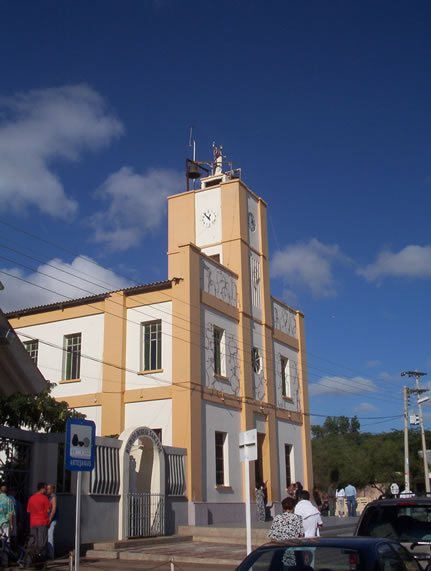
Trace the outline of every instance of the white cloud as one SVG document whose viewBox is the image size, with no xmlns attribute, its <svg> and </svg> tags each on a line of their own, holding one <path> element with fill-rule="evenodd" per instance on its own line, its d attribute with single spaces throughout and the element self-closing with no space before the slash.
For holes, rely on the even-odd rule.
<svg viewBox="0 0 431 571">
<path fill-rule="evenodd" d="M 367 362 L 367 367 L 371 368 L 375 368 L 381 366 L 381 362 L 378 360 L 371 360 Z"/>
<path fill-rule="evenodd" d="M 371 412 L 378 412 L 379 410 L 377 407 L 370 403 L 366 402 L 362 402 L 359 406 L 354 409 L 356 411 L 362 413 L 362 412 L 366 413 Z"/>
<path fill-rule="evenodd" d="M 121 122 L 113 116 L 102 96 L 87 85 L 73 85 L 62 87 L 33 90 L 10 97 L 0 97 L 0 209 L 11 209 L 16 211 L 35 206 L 42 212 L 55 217 L 68 218 L 77 211 L 77 202 L 67 195 L 59 178 L 53 169 L 53 162 L 60 160 L 77 161 L 85 150 L 97 150 L 107 145 L 124 131 Z"/>
<path fill-rule="evenodd" d="M 344 396 L 347 394 L 358 394 L 370 392 L 374 392 L 376 389 L 376 385 L 371 380 L 360 377 L 349 378 L 334 376 L 325 376 L 319 381 L 309 385 L 309 394 L 313 397 L 328 394 L 336 394 L 340 396 Z"/>
<path fill-rule="evenodd" d="M 5 288 L 1 293 L 1 308 L 5 311 L 37 306 L 70 299 L 85 297 L 105 291 L 120 289 L 129 285 L 126 279 L 116 275 L 113 271 L 100 267 L 88 258 L 77 257 L 69 264 L 58 259 L 54 259 L 47 263 L 38 267 L 38 271 L 33 273 L 25 273 L 19 268 L 8 268 L 0 269 L 0 278 Z M 15 278 L 6 274 L 12 274 Z"/>
<path fill-rule="evenodd" d="M 431 246 L 424 246 L 410 245 L 395 253 L 386 250 L 379 253 L 375 262 L 359 270 L 357 272 L 369 281 L 379 281 L 386 277 L 431 278 Z"/>
<path fill-rule="evenodd" d="M 349 260 L 342 253 L 338 245 L 327 245 L 314 238 L 307 243 L 300 243 L 288 246 L 284 249 L 276 251 L 272 259 L 271 272 L 273 277 L 283 277 L 289 288 L 307 288 L 315 298 L 336 296 L 336 292 L 332 266 L 336 263 L 345 263 Z"/>
<path fill-rule="evenodd" d="M 96 196 L 108 202 L 106 209 L 95 214 L 89 221 L 94 231 L 94 241 L 101 243 L 106 243 L 112 250 L 124 250 L 132 246 L 137 246 L 144 235 L 160 226 L 167 209 L 167 196 L 184 191 L 184 175 L 178 171 L 167 169 L 150 169 L 144 174 L 136 174 L 131 167 L 122 167 L 120 170 L 110 175 L 97 191 Z"/>
<path fill-rule="evenodd" d="M 394 374 L 389 373 L 385 371 L 382 372 L 377 376 L 384 381 L 386 382 L 401 381 L 401 378 L 400 373 Z"/>
</svg>

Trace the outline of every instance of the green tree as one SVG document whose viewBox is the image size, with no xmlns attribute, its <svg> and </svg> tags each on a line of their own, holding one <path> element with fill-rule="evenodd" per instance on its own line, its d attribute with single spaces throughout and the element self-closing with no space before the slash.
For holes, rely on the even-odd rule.
<svg viewBox="0 0 431 571">
<path fill-rule="evenodd" d="M 85 416 L 73 409 L 69 409 L 67 403 L 63 401 L 59 402 L 51 395 L 54 384 L 50 383 L 48 388 L 39 394 L 35 395 L 24 395 L 16 393 L 8 397 L 0 397 L 0 424 L 12 427 L 28 429 L 34 431 L 43 430 L 47 432 L 65 432 L 66 428 L 66 423 L 69 418 L 85 418 Z"/>
</svg>

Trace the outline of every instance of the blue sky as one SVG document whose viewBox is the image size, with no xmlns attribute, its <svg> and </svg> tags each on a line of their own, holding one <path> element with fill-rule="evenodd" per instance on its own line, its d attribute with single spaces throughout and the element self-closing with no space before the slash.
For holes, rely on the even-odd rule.
<svg viewBox="0 0 431 571">
<path fill-rule="evenodd" d="M 166 279 L 167 275 L 166 195 L 184 190 L 184 160 L 189 155 L 189 127 L 194 126 L 198 160 L 210 159 L 212 141 L 222 144 L 228 159 L 241 168 L 245 183 L 268 202 L 273 294 L 305 312 L 312 413 L 316 415 L 359 415 L 364 430 L 377 431 L 402 427 L 402 371 L 416 369 L 431 373 L 429 288 L 431 276 L 430 208 L 431 204 L 430 120 L 431 4 L 426 1 L 258 1 L 85 0 L 0 0 L 0 278 L 5 286 L 0 302 L 4 310 L 54 301 L 55 293 L 77 298 L 100 289 Z M 431 420 L 431 408 L 425 407 L 427 425 Z M 76 290 L 76 275 L 85 277 Z"/>
</svg>

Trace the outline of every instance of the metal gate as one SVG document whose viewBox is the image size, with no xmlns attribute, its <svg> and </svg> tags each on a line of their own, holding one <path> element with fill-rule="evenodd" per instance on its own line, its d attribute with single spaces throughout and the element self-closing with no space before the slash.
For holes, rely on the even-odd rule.
<svg viewBox="0 0 431 571">
<path fill-rule="evenodd" d="M 165 494 L 139 493 L 129 493 L 127 504 L 128 509 L 127 520 L 127 538 L 159 536 L 165 534 Z"/>
<path fill-rule="evenodd" d="M 29 486 L 30 480 L 30 471 L 32 448 L 32 443 L 13 438 L 0 436 L 0 480 L 6 482 L 10 490 L 14 489 L 16 499 L 25 504 L 30 492 Z"/>
</svg>

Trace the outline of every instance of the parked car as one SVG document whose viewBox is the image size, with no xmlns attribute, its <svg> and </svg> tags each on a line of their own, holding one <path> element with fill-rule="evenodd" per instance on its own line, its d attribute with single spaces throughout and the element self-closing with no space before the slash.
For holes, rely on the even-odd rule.
<svg viewBox="0 0 431 571">
<path fill-rule="evenodd" d="M 402 499 L 385 499 L 373 501 L 366 506 L 358 522 L 355 533 L 356 536 L 388 538 L 399 541 L 405 547 L 425 566 L 431 563 L 431 497 L 415 497 Z"/>
<path fill-rule="evenodd" d="M 331 571 L 422 571 L 421 567 L 412 555 L 396 541 L 388 539 L 372 538 L 346 537 L 342 538 L 325 538 L 299 539 L 282 542 L 273 542 L 263 545 L 249 554 L 237 568 L 237 571 Z M 431 571 L 431 567 L 427 571 Z"/>
</svg>

